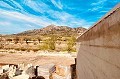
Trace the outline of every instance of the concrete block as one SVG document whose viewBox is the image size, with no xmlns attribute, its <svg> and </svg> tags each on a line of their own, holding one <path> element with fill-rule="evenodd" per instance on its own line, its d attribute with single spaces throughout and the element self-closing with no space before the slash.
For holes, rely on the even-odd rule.
<svg viewBox="0 0 120 79">
<path fill-rule="evenodd" d="M 15 76 L 21 75 L 23 71 L 24 70 L 16 69 Z"/>
<path fill-rule="evenodd" d="M 60 65 L 56 66 L 56 73 L 61 76 L 66 76 L 67 72 L 67 66 L 63 66 Z"/>
<path fill-rule="evenodd" d="M 29 75 L 30 79 L 31 78 L 35 76 L 35 70 L 34 66 L 30 66 L 32 67 L 28 67 L 25 72 L 25 73 Z"/>
<path fill-rule="evenodd" d="M 52 78 L 55 79 L 65 79 L 67 78 L 56 74 L 55 72 L 53 75 L 52 73 Z"/>
<path fill-rule="evenodd" d="M 9 69 L 9 65 L 6 65 L 2 66 L 2 68 L 4 73 L 8 71 Z"/>
<path fill-rule="evenodd" d="M 29 79 L 29 75 L 25 74 L 21 74 L 23 75 L 15 76 L 11 79 Z"/>
<path fill-rule="evenodd" d="M 0 69 L 0 74 L 4 73 L 3 72 L 3 69 L 1 67 Z"/>
<path fill-rule="evenodd" d="M 55 65 L 53 64 L 45 64 L 47 65 L 38 66 L 37 69 L 37 76 L 42 76 L 46 79 L 50 79 L 48 78 L 53 74 L 51 73 L 55 72 Z"/>
<path fill-rule="evenodd" d="M 21 70 L 24 70 L 25 66 L 25 64 L 18 64 L 18 68 Z"/>
<path fill-rule="evenodd" d="M 12 65 L 11 65 L 8 70 L 8 76 L 11 77 L 15 76 L 16 68 L 16 66 Z"/>
</svg>

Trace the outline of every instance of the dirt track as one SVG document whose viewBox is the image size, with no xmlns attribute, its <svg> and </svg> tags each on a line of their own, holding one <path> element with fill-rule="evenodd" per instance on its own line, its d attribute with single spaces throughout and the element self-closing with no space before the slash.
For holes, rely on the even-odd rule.
<svg viewBox="0 0 120 79">
<path fill-rule="evenodd" d="M 36 54 L 28 54 L 30 53 L 26 54 L 14 54 L 4 53 L 0 53 L 0 63 L 3 64 L 18 64 L 23 63 L 27 64 L 32 63 L 34 65 L 39 65 L 53 63 L 57 65 L 70 65 L 74 63 L 74 58 L 70 57 L 60 56 L 43 56 Z"/>
</svg>

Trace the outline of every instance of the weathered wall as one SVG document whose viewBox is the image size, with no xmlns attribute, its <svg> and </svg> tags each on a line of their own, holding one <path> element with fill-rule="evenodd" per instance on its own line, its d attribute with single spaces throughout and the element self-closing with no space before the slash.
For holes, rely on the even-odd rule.
<svg viewBox="0 0 120 79">
<path fill-rule="evenodd" d="M 77 39 L 78 48 L 77 63 L 77 73 L 78 79 L 120 79 L 120 3 L 119 5 L 118 3 L 117 8 L 115 8 L 103 18 L 98 22 L 91 28 L 82 35 Z"/>
</svg>

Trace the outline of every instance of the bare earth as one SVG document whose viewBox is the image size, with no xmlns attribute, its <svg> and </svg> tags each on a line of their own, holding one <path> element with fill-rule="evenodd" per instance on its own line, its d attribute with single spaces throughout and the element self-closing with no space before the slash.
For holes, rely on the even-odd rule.
<svg viewBox="0 0 120 79">
<path fill-rule="evenodd" d="M 59 56 L 55 55 L 56 56 L 49 55 L 51 56 L 47 55 L 41 55 L 32 53 L 31 55 L 31 53 L 29 54 L 30 53 L 25 54 L 21 54 L 17 53 L 19 54 L 13 53 L 15 54 L 4 53 L 0 53 L 0 64 L 19 64 L 23 63 L 26 64 L 30 64 L 30 63 L 34 65 L 40 65 L 53 63 L 57 65 L 65 65 L 70 66 L 68 65 L 74 64 L 74 58 L 69 56 L 67 57 L 68 56 L 63 56 L 57 55 Z"/>
</svg>

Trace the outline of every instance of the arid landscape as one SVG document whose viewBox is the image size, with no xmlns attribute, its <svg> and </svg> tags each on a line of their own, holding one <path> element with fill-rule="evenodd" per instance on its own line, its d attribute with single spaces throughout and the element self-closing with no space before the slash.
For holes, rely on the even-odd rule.
<svg viewBox="0 0 120 79">
<path fill-rule="evenodd" d="M 66 54 L 54 53 L 48 53 L 42 52 L 44 53 L 39 52 L 41 53 L 37 52 L 39 53 L 33 52 L 24 52 L 20 51 L 23 53 L 11 53 L 7 52 L 9 53 L 5 52 L 0 52 L 0 63 L 3 64 L 21 64 L 19 63 L 23 64 L 22 63 L 26 64 L 30 64 L 30 63 L 34 65 L 40 65 L 53 63 L 57 65 L 61 65 L 68 66 L 75 63 L 74 59 L 75 57 L 75 55 Z"/>
<path fill-rule="evenodd" d="M 0 0 L 0 79 L 120 79 L 120 0 Z"/>
<path fill-rule="evenodd" d="M 75 72 L 75 59 L 77 54 L 76 51 L 76 38 L 83 33 L 86 29 L 81 27 L 77 28 L 72 28 L 65 26 L 60 26 L 50 25 L 46 27 L 41 29 L 31 30 L 16 34 L 5 35 L 1 35 L 0 38 L 0 63 L 1 67 L 2 67 L 13 64 L 12 65 L 14 70 L 14 66 L 21 64 L 23 64 L 26 69 L 26 65 L 29 69 L 29 64 L 35 67 L 40 66 L 44 66 L 42 67 L 48 66 L 49 69 L 49 64 L 54 64 L 57 70 L 54 73 L 53 71 L 54 75 L 52 75 L 53 79 L 57 79 L 53 77 L 63 78 L 72 77 L 76 78 L 76 77 L 75 73 L 73 75 L 75 76 L 71 76 L 69 75 Z M 11 76 L 10 71 L 9 73 L 8 71 L 8 76 L 10 76 L 14 79 L 14 75 Z M 66 73 L 65 74 L 61 76 L 62 73 Z M 68 68 L 66 72 L 65 69 L 65 68 Z M 70 69 L 71 69 L 73 68 L 72 73 Z M 69 73 L 68 75 L 64 75 L 67 73 Z M 17 69 L 20 68 L 19 66 Z M 33 75 L 31 78 L 34 77 Z M 24 68 L 23 72 L 25 70 Z M 17 77 L 16 75 L 15 79 Z M 2 77 L 5 75 L 1 76 Z M 20 78 L 19 76 L 18 79 Z M 47 76 L 46 79 L 48 78 Z M 3 70 L 5 70 L 4 68 Z M 7 70 L 9 71 L 9 69 Z M 16 72 L 18 72 L 17 70 Z M 52 79 L 51 77 L 50 79 Z M 11 69 L 11 66 L 10 67 Z M 56 72 L 58 73 L 55 73 Z"/>
<path fill-rule="evenodd" d="M 60 52 L 61 51 L 76 52 L 76 40 L 77 36 L 81 35 L 86 29 L 81 27 L 76 28 L 72 28 L 65 26 L 60 26 L 50 25 L 46 27 L 45 28 L 33 30 L 27 31 L 21 33 L 8 35 L 1 35 L 0 38 L 0 48 L 3 49 L 14 49 L 19 51 L 20 50 L 25 51 L 25 50 L 29 51 L 31 50 L 35 51 L 42 50 L 52 51 L 56 51 Z"/>
</svg>

